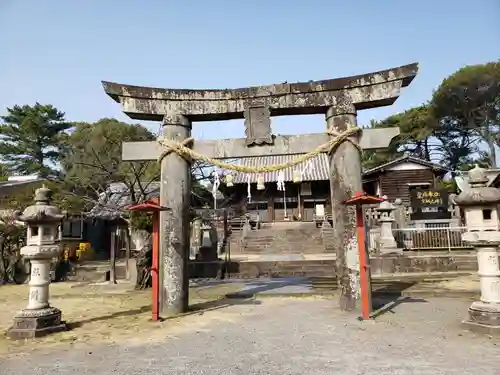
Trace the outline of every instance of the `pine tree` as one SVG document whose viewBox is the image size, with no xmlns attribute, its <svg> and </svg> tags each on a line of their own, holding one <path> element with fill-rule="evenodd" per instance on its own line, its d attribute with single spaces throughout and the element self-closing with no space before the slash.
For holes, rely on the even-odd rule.
<svg viewBox="0 0 500 375">
<path fill-rule="evenodd" d="M 37 102 L 34 106 L 24 105 L 7 108 L 7 115 L 1 117 L 0 130 L 0 158 L 9 168 L 12 173 L 23 175 L 30 174 L 37 174 L 41 177 L 45 177 L 53 173 L 55 165 L 59 162 L 62 151 L 62 145 L 66 135 L 65 131 L 72 127 L 71 123 L 65 122 L 65 114 L 51 105 L 42 105 Z"/>
</svg>

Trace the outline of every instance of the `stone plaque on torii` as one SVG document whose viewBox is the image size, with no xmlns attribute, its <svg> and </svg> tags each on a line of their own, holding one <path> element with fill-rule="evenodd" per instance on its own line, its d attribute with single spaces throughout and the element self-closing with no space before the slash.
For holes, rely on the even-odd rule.
<svg viewBox="0 0 500 375">
<path fill-rule="evenodd" d="M 337 135 L 357 126 L 357 111 L 390 105 L 398 98 L 401 88 L 409 85 L 418 72 L 418 63 L 357 76 L 318 81 L 221 90 L 216 89 L 204 90 L 169 89 L 143 87 L 103 82 L 105 92 L 122 106 L 123 112 L 133 119 L 163 122 L 163 137 L 171 142 L 183 142 L 191 137 L 191 125 L 193 121 L 213 121 L 245 118 L 246 138 L 202 141 L 194 141 L 190 146 L 194 152 L 216 159 L 253 157 L 268 155 L 304 154 L 324 144 Z M 340 307 L 344 309 L 353 309 L 358 295 L 358 285 L 359 265 L 357 261 L 357 249 L 355 211 L 352 207 L 343 205 L 344 201 L 362 190 L 362 178 L 361 161 L 358 148 L 370 150 L 387 148 L 392 139 L 399 134 L 399 128 L 365 129 L 330 151 L 330 178 L 333 230 L 337 252 L 337 273 L 341 292 Z M 188 284 L 187 265 L 189 254 L 189 211 L 191 182 L 189 160 L 172 151 L 161 159 L 161 205 L 172 210 L 162 214 L 160 232 L 161 245 L 160 250 L 160 309 L 163 314 L 170 315 L 186 311 L 188 304 Z M 272 135 L 270 116 L 310 114 L 326 114 L 326 133 L 299 135 Z M 165 147 L 158 142 L 124 142 L 123 147 L 123 161 L 155 160 L 165 152 Z"/>
</svg>

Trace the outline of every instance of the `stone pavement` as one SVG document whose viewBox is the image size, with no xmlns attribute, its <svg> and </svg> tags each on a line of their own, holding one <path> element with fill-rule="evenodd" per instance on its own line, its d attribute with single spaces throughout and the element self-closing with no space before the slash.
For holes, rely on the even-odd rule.
<svg viewBox="0 0 500 375">
<path fill-rule="evenodd" d="M 431 273 L 424 272 L 409 274 L 396 274 L 384 278 L 378 277 L 372 278 L 372 287 L 374 291 L 382 289 L 398 292 L 403 296 L 458 296 L 467 297 L 480 295 L 479 280 L 477 274 L 471 275 L 467 273 L 462 275 L 458 273 Z M 283 277 L 278 278 L 235 279 L 219 280 L 191 280 L 190 285 L 209 289 L 214 286 L 232 284 L 240 291 L 231 294 L 235 297 L 298 296 L 319 295 L 336 293 L 336 281 L 329 278 Z"/>
<path fill-rule="evenodd" d="M 340 312 L 335 305 L 335 300 L 316 298 L 277 298 L 268 298 L 249 304 L 236 303 L 232 306 L 182 318 L 183 329 L 164 331 L 137 340 L 108 345 L 91 345 L 53 352 L 36 351 L 19 357 L 12 356 L 0 362 L 0 375 L 43 374 L 121 374 L 125 375 L 148 374 L 291 374 L 363 374 L 367 375 L 406 374 L 474 374 L 491 375 L 500 373 L 500 341 L 494 338 L 472 334 L 461 329 L 460 322 L 466 315 L 470 301 L 465 299 L 404 299 L 390 311 L 377 317 L 376 322 L 359 322 L 354 314 Z"/>
</svg>

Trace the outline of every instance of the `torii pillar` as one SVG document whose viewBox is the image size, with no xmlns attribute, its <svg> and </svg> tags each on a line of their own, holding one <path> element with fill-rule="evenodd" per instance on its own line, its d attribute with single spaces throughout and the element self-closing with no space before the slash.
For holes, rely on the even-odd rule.
<svg viewBox="0 0 500 375">
<path fill-rule="evenodd" d="M 398 98 L 402 88 L 409 85 L 419 71 L 416 63 L 387 70 L 355 76 L 329 80 L 279 84 L 235 89 L 180 90 L 133 86 L 107 82 L 102 82 L 106 93 L 117 102 L 121 103 L 123 111 L 133 119 L 159 121 L 163 122 L 164 139 L 182 142 L 191 135 L 191 121 L 215 121 L 245 118 L 246 138 L 202 141 L 195 141 L 192 146 L 194 151 L 214 159 L 225 159 L 275 155 L 295 155 L 307 153 L 328 142 L 330 137 L 327 133 L 298 135 L 273 135 L 271 131 L 271 115 L 326 114 L 327 129 L 339 132 L 356 126 L 356 113 L 360 110 L 390 105 Z M 354 307 L 358 295 L 359 273 L 354 209 L 343 205 L 344 201 L 361 189 L 361 161 L 357 148 L 372 150 L 387 148 L 392 139 L 399 134 L 399 128 L 364 129 L 362 133 L 336 148 L 330 157 L 332 202 L 340 288 L 342 295 L 339 307 L 349 310 Z M 189 229 L 188 214 L 190 199 L 190 173 L 189 162 L 173 152 L 162 159 L 161 196 L 161 205 L 172 208 L 171 213 L 161 213 L 161 262 L 160 282 L 162 289 L 160 296 L 162 314 L 171 315 L 186 311 L 188 304 L 188 284 L 187 265 L 189 250 Z M 123 161 L 155 160 L 166 150 L 157 142 L 124 142 L 123 147 Z"/>
<path fill-rule="evenodd" d="M 359 142 L 358 137 L 353 137 L 350 142 L 343 142 L 330 156 L 330 184 L 332 215 L 332 227 L 334 232 L 335 246 L 337 250 L 336 257 L 337 279 L 341 290 L 339 303 L 342 310 L 353 310 L 356 306 L 356 301 L 359 297 L 359 269 L 364 266 L 359 263 L 358 250 L 358 239 L 356 233 L 356 210 L 355 206 L 343 204 L 357 192 L 363 191 L 362 184 L 362 176 L 360 152 L 355 145 Z M 355 106 L 348 100 L 342 100 L 337 105 L 329 108 L 326 114 L 327 131 L 339 133 L 351 128 L 357 127 L 357 112 Z"/>
<path fill-rule="evenodd" d="M 189 213 L 191 197 L 191 166 L 188 160 L 172 152 L 164 157 L 161 161 L 160 201 L 162 206 L 169 207 L 170 211 L 160 212 L 160 268 L 163 272 L 159 272 L 159 282 L 162 287 L 160 294 L 160 311 L 168 315 L 176 315 L 187 311 L 189 298 L 189 279 L 188 270 L 189 250 L 190 228 Z M 181 142 L 190 137 L 191 133 L 191 122 L 187 117 L 180 115 L 171 116 L 165 115 L 163 119 L 163 134 L 165 138 Z"/>
</svg>

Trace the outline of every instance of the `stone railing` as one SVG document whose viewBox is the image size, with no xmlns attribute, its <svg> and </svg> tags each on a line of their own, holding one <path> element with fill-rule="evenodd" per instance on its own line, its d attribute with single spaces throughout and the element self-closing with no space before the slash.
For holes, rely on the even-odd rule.
<svg viewBox="0 0 500 375">
<path fill-rule="evenodd" d="M 393 203 L 395 208 L 392 214 L 395 220 L 395 226 L 398 228 L 403 228 L 407 226 L 410 221 L 410 216 L 412 213 L 412 207 L 403 205 L 401 204 Z M 379 226 L 380 213 L 377 209 L 379 205 L 377 204 L 364 206 L 365 218 L 365 223 L 369 228 L 373 228 Z M 460 211 L 459 207 L 453 204 L 449 204 L 449 211 L 451 214 L 451 219 L 460 219 Z"/>
<path fill-rule="evenodd" d="M 450 251 L 467 249 L 471 248 L 463 242 L 461 236 L 465 231 L 465 227 L 445 226 L 437 226 L 435 227 L 425 227 L 415 228 L 417 227 L 397 228 L 392 231 L 398 249 L 419 251 L 422 250 L 436 250 L 434 251 L 446 250 Z M 380 248 L 379 237 L 380 239 L 380 227 L 375 227 L 368 230 L 366 241 L 370 253 L 376 253 Z"/>
<path fill-rule="evenodd" d="M 367 244 L 368 248 L 373 250 L 379 247 L 378 242 L 380 235 L 380 221 L 382 213 L 379 209 L 379 204 L 378 204 L 364 206 L 366 228 Z M 392 226 L 393 230 L 405 230 L 414 226 L 415 223 L 411 224 L 410 217 L 412 213 L 412 208 L 395 201 L 393 204 L 394 209 L 389 215 L 394 219 Z M 460 226 L 460 211 L 459 207 L 453 204 L 449 204 L 449 211 L 451 214 L 451 219 L 444 223 L 440 219 L 439 223 L 434 223 L 430 221 L 424 225 L 421 223 L 416 226 L 427 228 L 435 227 L 439 228 L 445 226 Z M 449 247 L 458 247 L 456 246 L 446 245 Z"/>
</svg>

